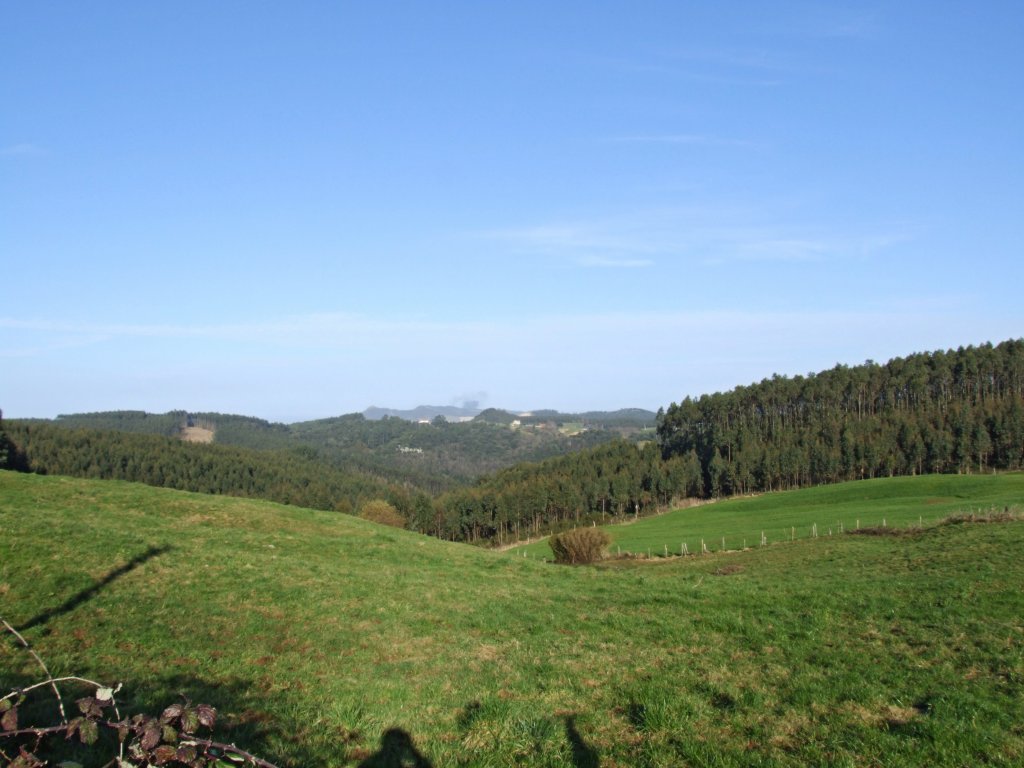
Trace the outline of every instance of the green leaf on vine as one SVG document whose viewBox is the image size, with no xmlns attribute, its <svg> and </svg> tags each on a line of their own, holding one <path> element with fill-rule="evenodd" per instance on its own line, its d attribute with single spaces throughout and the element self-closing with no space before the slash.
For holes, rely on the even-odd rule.
<svg viewBox="0 0 1024 768">
<path fill-rule="evenodd" d="M 189 708 L 185 710 L 181 718 L 182 728 L 183 732 L 192 733 L 197 730 L 200 724 L 200 719 L 198 713 L 194 710 Z"/>
<path fill-rule="evenodd" d="M 91 745 L 97 741 L 99 734 L 98 724 L 90 720 L 83 720 L 78 727 L 79 737 L 82 744 Z"/>
</svg>

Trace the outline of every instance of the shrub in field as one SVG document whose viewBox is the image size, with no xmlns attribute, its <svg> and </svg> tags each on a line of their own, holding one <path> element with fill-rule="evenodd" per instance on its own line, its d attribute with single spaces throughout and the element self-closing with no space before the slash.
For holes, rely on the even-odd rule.
<svg viewBox="0 0 1024 768">
<path fill-rule="evenodd" d="M 362 505 L 360 509 L 359 516 L 364 519 L 381 524 L 401 528 L 406 528 L 406 520 L 393 505 L 386 501 L 379 499 L 374 499 Z"/>
<path fill-rule="evenodd" d="M 605 549 L 610 543 L 610 538 L 604 529 L 592 528 L 579 528 L 552 536 L 550 540 L 550 546 L 554 554 L 556 562 L 566 564 L 579 564 L 592 563 L 603 558 Z"/>
</svg>

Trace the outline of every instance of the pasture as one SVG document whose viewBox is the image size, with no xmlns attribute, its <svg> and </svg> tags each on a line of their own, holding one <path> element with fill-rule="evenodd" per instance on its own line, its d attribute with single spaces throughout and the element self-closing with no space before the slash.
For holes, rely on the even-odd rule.
<svg viewBox="0 0 1024 768">
<path fill-rule="evenodd" d="M 1024 472 L 982 475 L 934 475 L 864 480 L 726 500 L 690 507 L 632 522 L 604 526 L 612 540 L 611 555 L 618 552 L 657 556 L 679 555 L 684 544 L 690 554 L 701 554 L 701 541 L 712 552 L 724 550 L 736 550 L 760 546 L 762 533 L 769 544 L 813 538 L 816 525 L 818 539 L 859 528 L 927 526 L 953 514 L 1024 506 Z M 507 550 L 513 555 L 549 559 L 553 556 L 546 540 Z"/>
<path fill-rule="evenodd" d="M 397 733 L 432 766 L 592 766 L 1019 765 L 1024 759 L 1024 523 L 946 524 L 899 536 L 835 536 L 725 555 L 571 568 L 439 541 L 342 515 L 239 499 L 198 495 L 115 482 L 0 473 L 0 614 L 19 629 L 57 673 L 125 683 L 120 699 L 123 709 L 158 708 L 184 695 L 220 709 L 220 735 L 282 766 L 392 766 L 381 745 Z M 1018 486 L 962 498 L 960 487 L 932 485 L 917 498 L 937 498 L 936 513 L 1009 501 Z M 8 688 L 40 679 L 35 663 L 6 638 L 0 645 L 0 681 Z M 863 486 L 875 498 L 847 502 L 862 513 L 874 502 L 880 516 L 905 505 L 881 484 Z M 730 502 L 751 516 L 730 530 L 747 530 L 763 498 Z M 812 492 L 808 507 L 827 504 L 826 489 Z M 913 522 L 919 513 L 909 508 L 894 524 Z M 725 503 L 694 511 L 722 515 Z M 842 516 L 833 508 L 819 523 Z"/>
</svg>

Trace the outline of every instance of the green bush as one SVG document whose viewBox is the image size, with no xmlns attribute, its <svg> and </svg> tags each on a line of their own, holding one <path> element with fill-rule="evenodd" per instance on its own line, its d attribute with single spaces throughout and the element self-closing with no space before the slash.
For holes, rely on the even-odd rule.
<svg viewBox="0 0 1024 768">
<path fill-rule="evenodd" d="M 611 541 L 609 535 L 602 529 L 592 528 L 579 528 L 559 534 L 553 535 L 550 540 L 550 547 L 554 553 L 556 562 L 566 564 L 583 564 L 596 562 L 604 557 L 604 551 Z"/>
<path fill-rule="evenodd" d="M 380 524 L 401 528 L 406 528 L 406 520 L 393 505 L 384 500 L 378 499 L 374 499 L 362 505 L 359 514 L 361 518 Z"/>
</svg>

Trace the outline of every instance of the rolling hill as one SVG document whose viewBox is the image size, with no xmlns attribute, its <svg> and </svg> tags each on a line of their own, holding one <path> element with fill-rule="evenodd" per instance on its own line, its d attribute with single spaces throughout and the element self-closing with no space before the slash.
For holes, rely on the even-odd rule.
<svg viewBox="0 0 1024 768">
<path fill-rule="evenodd" d="M 31 641 L 57 675 L 75 673 L 126 685 L 120 700 L 126 709 L 159 707 L 183 695 L 218 706 L 225 737 L 281 765 L 347 766 L 389 764 L 382 744 L 399 734 L 434 766 L 866 765 L 1019 765 L 1024 756 L 1024 596 L 1023 523 L 935 526 L 908 537 L 840 536 L 719 556 L 570 568 L 435 540 L 341 515 L 242 499 L 198 495 L 131 484 L 0 472 L 0 603 L 3 615 Z M 0 676 L 7 685 L 24 685 L 38 677 L 34 664 L 11 643 L 0 644 Z"/>
<path fill-rule="evenodd" d="M 474 481 L 480 476 L 526 461 L 538 461 L 609 442 L 626 434 L 639 436 L 641 426 L 653 431 L 653 413 L 631 409 L 616 412 L 583 414 L 560 414 L 548 410 L 522 430 L 480 419 L 459 423 L 439 422 L 422 424 L 381 408 L 367 416 L 359 413 L 289 424 L 273 423 L 259 418 L 229 414 L 174 411 L 159 415 L 138 411 L 118 411 L 61 415 L 53 420 L 19 420 L 23 423 L 46 424 L 74 429 L 95 429 L 168 436 L 183 436 L 190 425 L 210 431 L 215 444 L 259 450 L 312 450 L 320 460 L 345 470 L 372 474 L 388 481 L 407 484 L 428 493 L 436 493 Z M 556 419 L 568 419 L 573 429 L 558 429 Z"/>
</svg>

